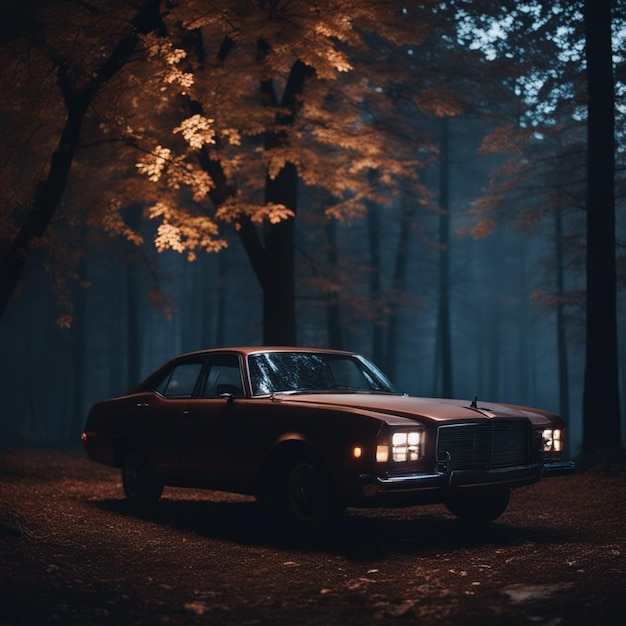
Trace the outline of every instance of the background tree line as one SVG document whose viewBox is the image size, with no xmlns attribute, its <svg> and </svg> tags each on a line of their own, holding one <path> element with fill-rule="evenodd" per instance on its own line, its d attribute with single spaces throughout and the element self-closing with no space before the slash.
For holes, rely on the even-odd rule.
<svg viewBox="0 0 626 626">
<path fill-rule="evenodd" d="M 45 3 L 32 0 L 22 3 L 2 2 L 0 126 L 3 140 L 0 293 L 0 355 L 6 406 L 0 430 L 7 441 L 36 440 L 48 443 L 75 440 L 90 402 L 128 388 L 163 360 L 186 349 L 243 343 L 308 344 L 353 349 L 369 354 L 409 393 L 474 397 L 546 406 L 571 417 L 573 450 L 620 445 L 619 388 L 626 385 L 618 366 L 618 286 L 623 285 L 619 208 L 623 203 L 623 61 L 617 44 L 624 36 L 624 2 L 481 3 L 421 1 L 368 3 L 240 0 L 217 4 L 206 0 Z"/>
</svg>

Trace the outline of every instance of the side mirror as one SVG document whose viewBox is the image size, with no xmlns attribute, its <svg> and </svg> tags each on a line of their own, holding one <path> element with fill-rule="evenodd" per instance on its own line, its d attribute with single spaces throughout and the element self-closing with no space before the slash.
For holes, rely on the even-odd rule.
<svg viewBox="0 0 626 626">
<path fill-rule="evenodd" d="M 231 404 L 234 402 L 235 396 L 230 393 L 226 392 L 222 393 L 220 393 L 219 396 L 220 398 L 224 398 L 227 400 L 227 404 Z"/>
</svg>

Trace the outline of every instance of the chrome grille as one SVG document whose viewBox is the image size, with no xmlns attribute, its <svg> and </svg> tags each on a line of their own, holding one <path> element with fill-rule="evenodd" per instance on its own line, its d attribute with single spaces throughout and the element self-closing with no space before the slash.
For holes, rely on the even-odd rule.
<svg viewBox="0 0 626 626">
<path fill-rule="evenodd" d="M 437 462 L 445 462 L 449 452 L 453 469 L 495 469 L 528 464 L 530 429 L 530 423 L 526 421 L 490 421 L 488 422 L 442 426 L 438 429 L 437 454 Z"/>
</svg>

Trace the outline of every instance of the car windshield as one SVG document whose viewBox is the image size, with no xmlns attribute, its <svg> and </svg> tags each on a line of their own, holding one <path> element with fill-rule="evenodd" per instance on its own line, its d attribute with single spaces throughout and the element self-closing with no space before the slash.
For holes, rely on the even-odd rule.
<svg viewBox="0 0 626 626">
<path fill-rule="evenodd" d="M 297 352 L 269 352 L 250 355 L 248 359 L 252 395 L 261 395 L 279 393 L 344 391 L 359 392 L 399 393 L 379 369 L 361 356 L 329 353 Z"/>
</svg>

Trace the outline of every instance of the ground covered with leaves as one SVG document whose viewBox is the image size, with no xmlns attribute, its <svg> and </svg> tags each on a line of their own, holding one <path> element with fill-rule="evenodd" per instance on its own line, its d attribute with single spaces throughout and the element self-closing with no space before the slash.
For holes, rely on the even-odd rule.
<svg viewBox="0 0 626 626">
<path fill-rule="evenodd" d="M 626 622 L 626 476 L 622 459 L 610 464 L 596 461 L 575 476 L 552 479 L 514 492 L 509 509 L 498 521 L 482 529 L 470 529 L 439 506 L 385 510 L 349 510 L 344 518 L 318 537 L 289 534 L 276 515 L 248 498 L 213 492 L 167 489 L 159 505 L 148 514 L 138 515 L 122 501 L 119 472 L 92 463 L 79 452 L 0 448 L 0 625 L 74 624 L 84 626 L 106 624 L 185 624 L 316 625 L 372 624 L 581 625 L 620 625 Z"/>
</svg>

